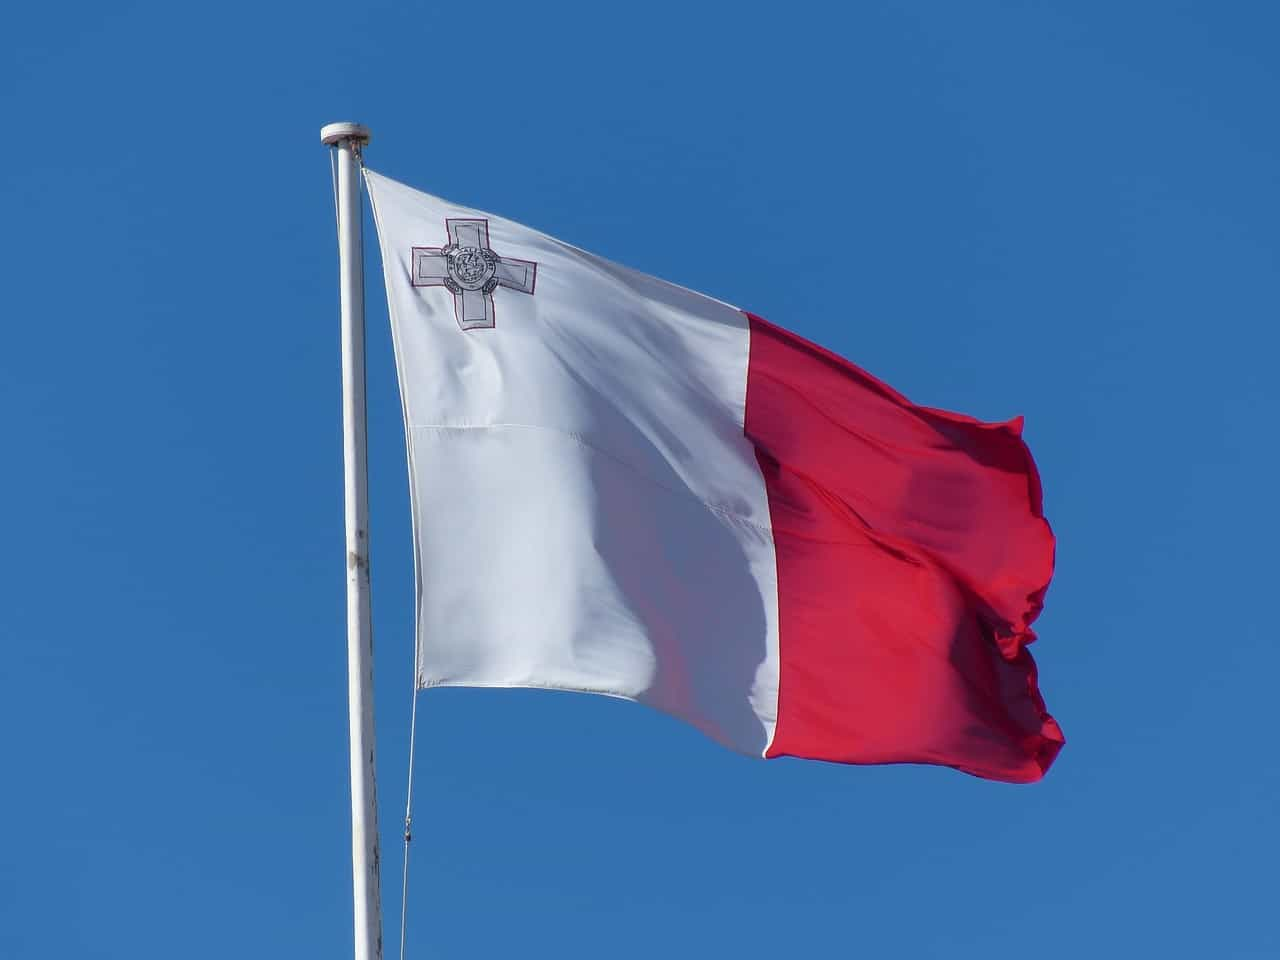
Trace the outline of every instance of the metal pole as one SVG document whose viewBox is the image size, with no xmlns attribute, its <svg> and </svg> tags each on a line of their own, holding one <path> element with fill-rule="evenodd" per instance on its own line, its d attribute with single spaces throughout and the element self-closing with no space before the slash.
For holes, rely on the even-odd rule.
<svg viewBox="0 0 1280 960">
<path fill-rule="evenodd" d="M 372 637 L 370 607 L 362 234 L 358 154 L 371 137 L 366 127 L 352 123 L 335 123 L 322 127 L 321 140 L 336 150 L 342 353 L 348 661 L 349 726 L 355 960 L 382 960 L 382 945 L 372 683 Z"/>
</svg>

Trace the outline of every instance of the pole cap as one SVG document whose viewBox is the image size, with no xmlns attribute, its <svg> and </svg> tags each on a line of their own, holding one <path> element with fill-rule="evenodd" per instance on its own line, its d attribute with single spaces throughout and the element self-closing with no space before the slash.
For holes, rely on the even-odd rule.
<svg viewBox="0 0 1280 960">
<path fill-rule="evenodd" d="M 329 145 L 334 145 L 343 141 L 354 141 L 361 144 L 368 143 L 372 136 L 368 128 L 360 124 L 352 122 L 336 122 L 323 126 L 320 134 L 322 143 Z"/>
</svg>

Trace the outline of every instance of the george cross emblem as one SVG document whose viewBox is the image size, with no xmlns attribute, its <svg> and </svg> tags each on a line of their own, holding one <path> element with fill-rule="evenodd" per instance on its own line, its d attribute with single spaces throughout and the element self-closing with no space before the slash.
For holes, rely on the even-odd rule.
<svg viewBox="0 0 1280 960">
<path fill-rule="evenodd" d="M 412 247 L 412 284 L 416 287 L 444 286 L 453 294 L 456 318 L 461 329 L 493 328 L 495 324 L 493 292 L 501 287 L 532 295 L 534 291 L 537 263 L 498 255 L 490 248 L 487 219 L 446 219 L 449 242 L 445 247 Z"/>
</svg>

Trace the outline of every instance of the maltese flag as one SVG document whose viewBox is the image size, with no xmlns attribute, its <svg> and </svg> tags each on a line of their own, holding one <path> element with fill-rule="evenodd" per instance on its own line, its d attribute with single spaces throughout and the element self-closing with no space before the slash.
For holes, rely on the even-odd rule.
<svg viewBox="0 0 1280 960">
<path fill-rule="evenodd" d="M 793 756 L 849 763 L 927 762 L 1006 782 L 1038 781 L 1064 743 L 1060 728 L 1045 709 L 1028 645 L 1053 568 L 1054 539 L 1042 514 L 1040 484 L 1018 420 L 995 424 L 917 405 L 840 357 L 735 306 L 623 267 L 509 220 L 449 203 L 366 171 L 382 255 L 407 436 L 417 577 L 417 681 L 419 686 L 530 687 L 603 694 L 639 702 L 686 721 L 727 747 L 755 757 Z"/>
</svg>

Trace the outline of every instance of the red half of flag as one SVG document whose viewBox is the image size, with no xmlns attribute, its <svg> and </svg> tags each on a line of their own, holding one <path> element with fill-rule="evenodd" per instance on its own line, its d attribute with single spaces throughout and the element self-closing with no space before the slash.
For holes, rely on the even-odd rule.
<svg viewBox="0 0 1280 960">
<path fill-rule="evenodd" d="M 914 762 L 949 765 L 984 778 L 1030 782 L 1043 776 L 1065 741 L 1059 726 L 1045 709 L 1029 644 L 1053 570 L 1055 540 L 1043 515 L 1038 470 L 1021 436 L 1022 418 L 998 425 L 914 404 L 857 366 L 759 317 L 751 315 L 745 434 L 753 444 L 767 487 L 778 573 L 780 676 L 777 727 L 767 754 L 859 763 Z"/>
</svg>

